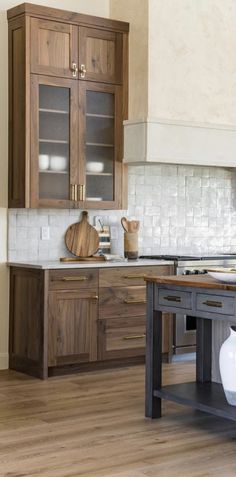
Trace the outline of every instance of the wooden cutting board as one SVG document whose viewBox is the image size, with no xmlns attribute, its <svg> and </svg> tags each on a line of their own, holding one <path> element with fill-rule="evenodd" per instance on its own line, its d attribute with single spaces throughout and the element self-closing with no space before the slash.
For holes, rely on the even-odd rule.
<svg viewBox="0 0 236 477">
<path fill-rule="evenodd" d="M 96 253 L 99 247 L 99 235 L 96 229 L 88 223 L 88 214 L 85 210 L 82 213 L 82 218 L 80 222 L 73 224 L 68 228 L 66 232 L 65 239 L 66 246 L 71 253 L 79 257 L 89 257 Z"/>
</svg>

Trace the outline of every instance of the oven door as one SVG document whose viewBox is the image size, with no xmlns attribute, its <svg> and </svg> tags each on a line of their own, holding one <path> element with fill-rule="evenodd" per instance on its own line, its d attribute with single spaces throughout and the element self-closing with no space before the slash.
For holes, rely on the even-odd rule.
<svg viewBox="0 0 236 477">
<path fill-rule="evenodd" d="M 178 354 L 186 352 L 195 351 L 196 343 L 196 317 L 181 314 L 177 312 L 175 319 L 175 341 L 174 345 L 175 349 L 175 353 Z"/>
</svg>

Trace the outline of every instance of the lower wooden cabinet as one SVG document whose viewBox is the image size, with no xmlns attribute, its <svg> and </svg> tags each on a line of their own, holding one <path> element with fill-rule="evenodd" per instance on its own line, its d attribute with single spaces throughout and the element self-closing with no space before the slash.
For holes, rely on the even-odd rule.
<svg viewBox="0 0 236 477">
<path fill-rule="evenodd" d="M 99 366 L 105 366 L 108 361 L 114 360 L 125 363 L 125 360 L 145 357 L 146 297 L 146 289 L 144 278 L 145 274 L 171 274 L 174 270 L 169 266 L 154 267 L 129 267 L 102 269 L 85 268 L 81 269 L 41 270 L 26 268 L 11 267 L 10 280 L 10 342 L 9 346 L 10 368 L 42 378 L 55 374 L 62 374 L 66 372 Z M 162 351 L 166 356 L 170 356 L 172 345 L 172 315 L 165 315 L 163 319 L 163 336 Z"/>
<path fill-rule="evenodd" d="M 98 302 L 97 290 L 83 290 L 53 292 L 49 292 L 49 313 L 48 318 L 49 322 L 48 331 L 48 366 L 54 366 L 95 361 L 97 360 L 97 324 Z"/>
</svg>

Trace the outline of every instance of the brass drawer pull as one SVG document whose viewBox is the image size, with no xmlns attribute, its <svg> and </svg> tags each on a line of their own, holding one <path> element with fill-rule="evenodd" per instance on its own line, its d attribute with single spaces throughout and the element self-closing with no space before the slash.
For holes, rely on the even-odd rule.
<svg viewBox="0 0 236 477">
<path fill-rule="evenodd" d="M 123 337 L 123 340 L 131 340 L 142 339 L 146 337 L 146 334 L 144 334 L 140 335 L 128 336 Z"/>
<path fill-rule="evenodd" d="M 122 277 L 125 279 L 135 279 L 135 278 L 139 279 L 143 279 L 147 276 L 144 274 L 129 274 L 131 275 L 126 275 Z"/>
<path fill-rule="evenodd" d="M 164 296 L 163 299 L 168 301 L 180 303 L 181 301 L 181 297 L 168 295 L 169 296 Z"/>
<path fill-rule="evenodd" d="M 83 276 L 79 277 L 75 277 L 69 276 L 68 277 L 64 277 L 63 276 L 62 281 L 84 281 L 88 280 L 88 277 Z"/>
<path fill-rule="evenodd" d="M 222 308 L 223 304 L 221 303 L 223 302 L 215 301 L 208 300 L 202 303 L 203 304 L 207 306 L 212 307 Z"/>
<path fill-rule="evenodd" d="M 129 299 L 125 299 L 124 302 L 126 304 L 145 304 L 146 302 L 146 300 L 145 299 L 135 300 Z"/>
</svg>

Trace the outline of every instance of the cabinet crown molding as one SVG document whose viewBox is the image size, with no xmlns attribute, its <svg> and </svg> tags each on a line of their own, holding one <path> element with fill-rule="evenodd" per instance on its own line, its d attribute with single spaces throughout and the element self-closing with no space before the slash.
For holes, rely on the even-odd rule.
<svg viewBox="0 0 236 477">
<path fill-rule="evenodd" d="M 108 29 L 112 31 L 121 32 L 129 32 L 129 23 L 124 22 L 110 19 L 106 18 L 98 17 L 60 9 L 42 6 L 29 3 L 24 3 L 12 8 L 7 11 L 7 17 L 9 21 L 24 14 L 31 16 L 69 23 L 82 26 L 95 26 L 102 29 Z"/>
</svg>

